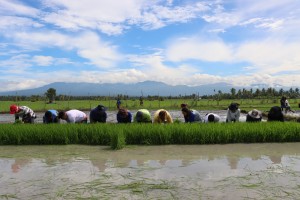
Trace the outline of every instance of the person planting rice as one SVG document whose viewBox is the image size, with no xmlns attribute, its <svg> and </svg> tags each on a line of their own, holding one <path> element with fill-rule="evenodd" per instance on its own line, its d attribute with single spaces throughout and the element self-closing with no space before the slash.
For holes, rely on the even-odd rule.
<svg viewBox="0 0 300 200">
<path fill-rule="evenodd" d="M 89 116 L 90 116 L 90 121 L 91 123 L 95 123 L 99 122 L 102 123 L 106 123 L 107 115 L 106 111 L 107 109 L 102 105 L 98 105 L 96 108 L 92 109 Z"/>
<path fill-rule="evenodd" d="M 46 111 L 43 117 L 43 123 L 47 123 L 45 124 L 52 123 L 59 123 L 58 112 L 57 110 L 50 110 Z"/>
<path fill-rule="evenodd" d="M 121 100 L 118 98 L 116 103 L 117 109 L 120 109 L 121 104 Z"/>
<path fill-rule="evenodd" d="M 212 113 L 207 113 L 204 118 L 204 122 L 206 123 L 215 122 L 219 122 L 220 120 L 220 116 L 216 114 Z"/>
<path fill-rule="evenodd" d="M 183 103 L 179 106 L 182 108 L 187 108 L 189 106 L 187 104 Z"/>
<path fill-rule="evenodd" d="M 198 122 L 202 122 L 202 119 L 199 112 L 195 110 L 191 109 L 188 109 L 187 107 L 183 107 L 185 108 L 181 108 L 183 109 L 181 110 L 184 117 L 186 123 L 191 122 L 189 123 Z"/>
<path fill-rule="evenodd" d="M 12 105 L 10 107 L 10 114 L 14 114 L 15 116 L 15 122 L 18 122 L 20 117 L 22 117 L 22 122 L 25 123 L 34 123 L 34 119 L 36 118 L 36 115 L 33 110 L 26 106 L 22 106 Z"/>
<path fill-rule="evenodd" d="M 132 119 L 132 115 L 131 112 L 126 109 L 123 108 L 119 109 L 119 110 L 117 114 L 117 122 L 120 123 L 131 123 Z"/>
<path fill-rule="evenodd" d="M 161 109 L 157 110 L 154 114 L 153 121 L 153 123 L 173 123 L 173 120 L 170 114 L 167 110 L 163 109 Z"/>
<path fill-rule="evenodd" d="M 240 117 L 240 109 L 238 108 L 239 104 L 237 103 L 231 103 L 228 108 L 227 111 L 226 123 L 227 122 L 238 122 Z"/>
<path fill-rule="evenodd" d="M 286 107 L 286 97 L 284 96 L 283 95 L 281 99 L 280 100 L 280 104 L 282 112 Z"/>
<path fill-rule="evenodd" d="M 293 112 L 293 113 L 296 111 L 291 110 L 291 107 L 287 99 L 285 99 L 285 106 L 286 110 L 285 108 L 285 113 L 289 112 Z"/>
<path fill-rule="evenodd" d="M 145 123 L 152 123 L 151 115 L 149 111 L 146 109 L 140 109 L 135 113 L 134 118 L 134 122 Z"/>
<path fill-rule="evenodd" d="M 84 112 L 74 109 L 73 110 L 65 111 L 63 111 L 59 112 L 58 117 L 60 119 L 66 120 L 69 123 L 87 123 L 87 116 Z"/>
<path fill-rule="evenodd" d="M 279 121 L 284 122 L 284 118 L 281 108 L 278 106 L 273 106 L 268 113 L 268 121 Z"/>
<path fill-rule="evenodd" d="M 262 119 L 262 112 L 258 110 L 254 109 L 250 111 L 249 111 L 246 117 L 246 122 L 260 122 Z"/>
</svg>

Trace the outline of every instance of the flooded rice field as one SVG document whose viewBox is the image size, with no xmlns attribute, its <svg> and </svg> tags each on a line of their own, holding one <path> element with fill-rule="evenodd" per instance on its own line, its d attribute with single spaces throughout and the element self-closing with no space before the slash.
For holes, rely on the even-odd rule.
<svg viewBox="0 0 300 200">
<path fill-rule="evenodd" d="M 13 123 L 14 121 L 14 115 L 8 114 L 0 114 L 0 123 Z M 116 123 L 117 121 L 116 117 L 117 111 L 107 111 L 107 122 L 110 123 Z M 182 114 L 181 111 L 177 110 L 171 110 L 170 113 L 173 118 L 173 120 L 177 119 L 183 122 L 184 122 L 184 119 Z M 220 117 L 222 122 L 224 122 L 226 121 L 226 117 L 227 111 L 225 110 L 216 110 L 218 111 L 213 111 L 213 113 L 218 114 Z M 38 119 L 34 120 L 38 123 L 42 123 L 42 121 L 44 113 L 36 113 Z M 212 112 L 211 111 L 199 111 L 201 115 L 202 119 L 208 113 Z M 245 121 L 246 119 L 246 115 L 242 113 L 241 114 L 240 121 Z M 156 110 L 153 110 L 149 112 L 151 112 L 151 116 L 153 116 L 155 111 Z M 133 114 L 137 112 L 137 110 L 131 110 L 131 111 Z M 89 116 L 89 111 L 84 112 Z"/>
<path fill-rule="evenodd" d="M 148 146 L 131 146 L 119 151 L 112 151 L 106 147 L 77 145 L 57 146 L 0 146 L 0 199 L 117 199 L 300 199 L 300 143 L 272 144 L 239 144 L 217 145 L 188 145 Z"/>
</svg>

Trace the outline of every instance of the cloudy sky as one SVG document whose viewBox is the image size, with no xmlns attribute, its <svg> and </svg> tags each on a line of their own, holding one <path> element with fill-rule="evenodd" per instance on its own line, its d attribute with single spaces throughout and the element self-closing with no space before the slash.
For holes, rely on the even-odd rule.
<svg viewBox="0 0 300 200">
<path fill-rule="evenodd" d="M 224 82 L 238 86 L 249 86 L 253 84 L 267 84 L 272 87 L 278 84 L 285 86 L 300 86 L 300 0 L 294 0 L 150 0 L 0 0 L 0 82 L 1 86 L 0 91 L 5 91 L 32 88 L 54 82 L 133 83 L 148 80 L 159 81 L 174 85 L 182 84 L 189 85 L 200 85 L 212 83 Z"/>
</svg>

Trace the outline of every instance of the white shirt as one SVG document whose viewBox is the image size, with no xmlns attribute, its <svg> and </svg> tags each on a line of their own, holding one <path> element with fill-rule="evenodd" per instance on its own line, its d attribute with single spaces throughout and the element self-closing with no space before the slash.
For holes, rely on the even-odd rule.
<svg viewBox="0 0 300 200">
<path fill-rule="evenodd" d="M 285 103 L 286 107 L 290 107 L 290 105 L 288 101 L 289 100 L 285 100 Z"/>
<path fill-rule="evenodd" d="M 234 112 L 232 112 L 232 111 L 228 109 L 227 112 L 227 118 L 226 118 L 228 122 L 231 122 L 235 120 L 237 122 L 239 121 L 240 115 L 240 109 L 238 109 Z"/>
<path fill-rule="evenodd" d="M 66 112 L 66 113 L 68 117 L 68 119 L 66 121 L 69 123 L 79 123 L 86 119 L 87 119 L 87 115 L 83 112 L 78 110 L 73 109 L 75 110 L 70 110 Z"/>
<path fill-rule="evenodd" d="M 209 115 L 213 115 L 214 117 L 214 122 L 219 122 L 220 120 L 220 116 L 216 114 L 212 113 L 210 113 L 206 114 L 206 116 L 204 117 L 204 121 L 205 123 L 209 123 L 208 118 Z"/>
</svg>

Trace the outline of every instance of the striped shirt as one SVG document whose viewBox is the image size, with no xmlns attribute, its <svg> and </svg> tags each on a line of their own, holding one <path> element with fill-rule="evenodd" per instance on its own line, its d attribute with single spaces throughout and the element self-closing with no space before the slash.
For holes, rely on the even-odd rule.
<svg viewBox="0 0 300 200">
<path fill-rule="evenodd" d="M 23 117 L 29 116 L 33 118 L 36 118 L 36 115 L 33 110 L 26 106 L 20 106 L 19 108 L 19 112 L 17 113 L 15 113 L 15 118 L 18 119 L 19 119 L 19 117 L 25 118 Z"/>
</svg>

